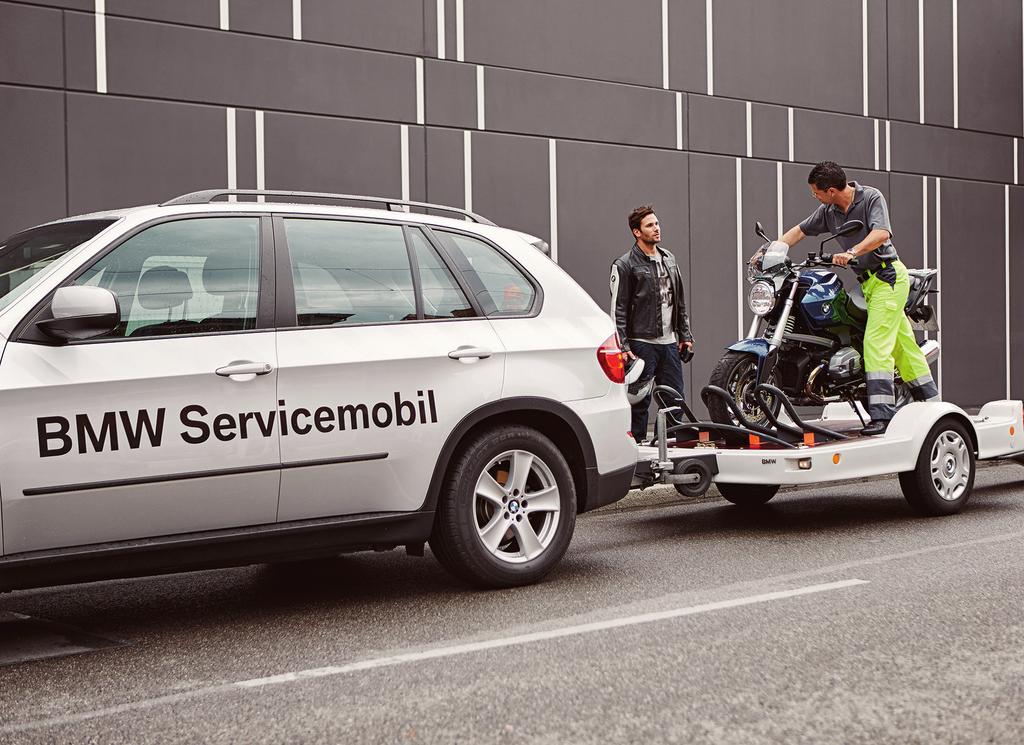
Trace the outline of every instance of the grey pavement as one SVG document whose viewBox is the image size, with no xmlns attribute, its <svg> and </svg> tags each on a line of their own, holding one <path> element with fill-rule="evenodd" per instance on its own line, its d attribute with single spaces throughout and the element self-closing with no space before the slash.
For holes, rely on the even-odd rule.
<svg viewBox="0 0 1024 745">
<path fill-rule="evenodd" d="M 448 578 L 434 561 L 396 552 L 20 592 L 0 597 L 0 611 L 39 617 L 128 643 L 124 646 L 0 668 L 0 742 L 537 742 L 862 743 L 953 742 L 1019 743 L 1024 737 L 1019 707 L 1024 691 L 1024 559 L 1024 469 L 1014 464 L 979 469 L 975 495 L 960 516 L 924 519 L 909 512 L 894 478 L 783 492 L 765 508 L 746 512 L 715 498 L 685 503 L 669 487 L 632 494 L 623 502 L 580 518 L 570 552 L 545 583 L 515 590 L 477 593 Z"/>
</svg>

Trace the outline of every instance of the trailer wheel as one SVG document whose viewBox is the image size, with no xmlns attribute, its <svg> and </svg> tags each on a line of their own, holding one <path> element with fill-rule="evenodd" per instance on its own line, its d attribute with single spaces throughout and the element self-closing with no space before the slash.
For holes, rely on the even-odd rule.
<svg viewBox="0 0 1024 745">
<path fill-rule="evenodd" d="M 686 484 L 674 484 L 676 490 L 681 496 L 692 498 L 703 496 L 709 489 L 712 477 L 711 469 L 702 461 L 694 459 L 688 459 L 677 464 L 673 472 L 678 475 L 696 475 L 700 478 L 696 483 Z"/>
<path fill-rule="evenodd" d="M 779 485 L 747 484 L 723 483 L 716 483 L 719 491 L 726 500 L 738 506 L 746 508 L 761 506 L 765 504 L 773 498 L 779 489 Z"/>
<path fill-rule="evenodd" d="M 516 425 L 505 425 L 481 432 L 468 443 L 453 460 L 443 486 L 432 533 L 429 542 L 432 552 L 447 570 L 467 582 L 480 587 L 500 588 L 524 585 L 538 581 L 554 567 L 566 551 L 574 530 L 576 514 L 576 497 L 573 479 L 567 461 L 551 440 L 533 428 Z"/>
<path fill-rule="evenodd" d="M 970 436 L 964 424 L 952 418 L 943 418 L 933 427 L 923 442 L 915 470 L 899 473 L 900 484 L 906 500 L 915 511 L 925 516 L 941 516 L 958 513 L 971 497 L 975 475 L 975 457 Z"/>
</svg>

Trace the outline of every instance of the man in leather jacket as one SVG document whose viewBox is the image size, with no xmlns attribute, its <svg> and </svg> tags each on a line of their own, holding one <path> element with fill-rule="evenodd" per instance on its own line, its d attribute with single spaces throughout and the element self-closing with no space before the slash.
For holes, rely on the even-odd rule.
<svg viewBox="0 0 1024 745">
<path fill-rule="evenodd" d="M 681 355 L 692 354 L 694 342 L 686 309 L 682 277 L 674 256 L 659 245 L 661 238 L 659 221 L 651 205 L 640 205 L 629 214 L 628 223 L 635 240 L 631 249 L 612 263 L 610 285 L 612 298 L 611 313 L 624 352 L 631 358 L 644 359 L 644 380 L 654 377 L 656 384 L 669 386 L 684 395 Z M 651 395 L 632 405 L 631 430 L 638 443 L 646 438 Z"/>
</svg>

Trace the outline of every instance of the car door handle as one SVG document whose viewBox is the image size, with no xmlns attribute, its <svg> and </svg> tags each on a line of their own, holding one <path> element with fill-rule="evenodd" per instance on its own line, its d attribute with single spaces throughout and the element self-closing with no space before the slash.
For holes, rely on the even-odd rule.
<svg viewBox="0 0 1024 745">
<path fill-rule="evenodd" d="M 257 363 L 245 361 L 228 363 L 228 365 L 215 369 L 216 374 L 220 376 L 227 377 L 242 375 L 252 375 L 256 376 L 268 374 L 273 370 L 272 366 L 268 363 Z"/>
<path fill-rule="evenodd" d="M 483 347 L 461 346 L 448 353 L 449 358 L 457 360 L 484 359 L 489 358 L 492 354 L 491 350 Z"/>
</svg>

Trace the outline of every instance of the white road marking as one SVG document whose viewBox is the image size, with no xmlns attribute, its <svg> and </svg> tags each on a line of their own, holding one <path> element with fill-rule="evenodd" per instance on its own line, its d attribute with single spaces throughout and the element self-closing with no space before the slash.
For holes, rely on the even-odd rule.
<svg viewBox="0 0 1024 745">
<path fill-rule="evenodd" d="M 141 711 L 221 694 L 255 689 L 347 674 L 504 648 L 663 621 L 711 612 L 831 591 L 867 584 L 864 579 L 844 580 L 665 610 L 621 617 L 512 636 L 369 659 L 343 665 L 315 668 L 206 687 L 84 712 L 0 727 L 0 734 L 10 734 L 49 727 L 69 725 L 129 712 Z"/>
</svg>

